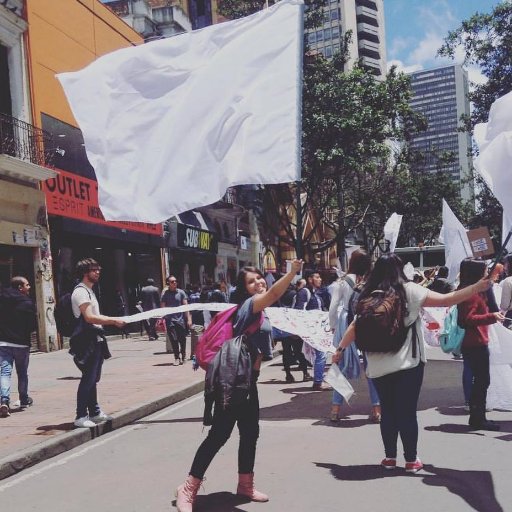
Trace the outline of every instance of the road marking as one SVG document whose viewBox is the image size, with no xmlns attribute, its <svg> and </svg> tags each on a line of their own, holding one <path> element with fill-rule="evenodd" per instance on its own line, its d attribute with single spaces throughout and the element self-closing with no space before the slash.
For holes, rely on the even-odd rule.
<svg viewBox="0 0 512 512">
<path fill-rule="evenodd" d="M 112 434 L 108 434 L 89 443 L 83 448 L 76 452 L 64 457 L 60 460 L 49 463 L 37 469 L 37 466 L 44 464 L 45 460 L 36 465 L 36 469 L 25 471 L 18 476 L 9 477 L 13 480 L 0 485 L 0 493 L 31 478 L 56 467 L 62 466 L 90 451 L 135 430 L 140 427 L 140 424 L 134 424 L 130 426 L 123 427 L 117 432 Z M 203 397 L 202 392 L 198 394 L 170 407 L 158 413 L 153 414 L 147 417 L 158 419 L 166 415 L 171 414 Z"/>
</svg>

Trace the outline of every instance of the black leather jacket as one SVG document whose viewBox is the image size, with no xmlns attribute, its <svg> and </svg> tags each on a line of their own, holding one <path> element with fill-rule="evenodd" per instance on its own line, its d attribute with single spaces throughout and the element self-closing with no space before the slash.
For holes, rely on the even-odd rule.
<svg viewBox="0 0 512 512">
<path fill-rule="evenodd" d="M 248 399 L 253 376 L 251 357 L 245 341 L 246 336 L 242 335 L 225 342 L 208 367 L 205 379 L 205 409 L 203 419 L 203 425 L 212 425 L 212 406 L 219 407 L 224 410 L 242 403 Z"/>
</svg>

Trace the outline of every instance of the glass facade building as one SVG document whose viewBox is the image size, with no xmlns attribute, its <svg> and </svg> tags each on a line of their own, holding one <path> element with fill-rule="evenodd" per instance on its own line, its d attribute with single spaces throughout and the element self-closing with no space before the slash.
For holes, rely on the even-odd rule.
<svg viewBox="0 0 512 512">
<path fill-rule="evenodd" d="M 471 167 L 471 159 L 468 153 L 471 147 L 471 139 L 468 133 L 458 131 L 461 116 L 470 114 L 469 102 L 467 98 L 468 88 L 468 81 L 467 72 L 458 64 L 438 68 L 418 71 L 410 74 L 413 96 L 411 102 L 413 109 L 425 116 L 428 123 L 427 130 L 416 135 L 410 144 L 411 149 L 422 154 L 423 158 L 419 166 L 419 170 L 429 172 L 440 170 L 449 172 L 455 181 L 461 184 L 461 195 L 466 199 L 470 199 L 472 195 L 472 188 L 469 184 L 463 183 L 463 179 L 469 175 Z M 441 158 L 449 154 L 449 159 L 445 161 Z"/>
<path fill-rule="evenodd" d="M 348 70 L 360 58 L 362 64 L 369 69 L 378 77 L 384 77 L 386 73 L 385 33 L 383 0 L 328 0 L 324 9 L 322 26 L 308 31 L 307 38 L 307 43 L 310 49 L 319 53 L 329 59 L 336 53 L 340 51 L 341 43 L 347 31 L 351 31 L 352 37 L 349 47 L 349 53 Z"/>
</svg>

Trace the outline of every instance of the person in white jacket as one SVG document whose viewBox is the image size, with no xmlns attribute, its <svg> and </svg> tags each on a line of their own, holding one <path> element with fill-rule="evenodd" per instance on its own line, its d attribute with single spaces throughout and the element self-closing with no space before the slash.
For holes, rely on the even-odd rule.
<svg viewBox="0 0 512 512">
<path fill-rule="evenodd" d="M 357 249 L 351 255 L 348 268 L 347 273 L 334 284 L 332 290 L 332 297 L 329 312 L 329 319 L 331 330 L 336 333 L 332 342 L 337 346 L 347 328 L 350 317 L 349 305 L 351 297 L 357 287 L 361 285 L 365 277 L 371 269 L 371 258 L 363 249 Z M 370 379 L 368 382 L 372 405 L 372 409 L 369 417 L 370 421 L 376 422 L 380 422 L 380 402 L 376 391 Z M 330 418 L 332 422 L 338 422 L 340 418 L 340 410 L 343 403 L 343 398 L 335 389 L 333 393 Z M 339 365 L 340 369 L 343 367 L 344 361 L 342 360 Z"/>
</svg>

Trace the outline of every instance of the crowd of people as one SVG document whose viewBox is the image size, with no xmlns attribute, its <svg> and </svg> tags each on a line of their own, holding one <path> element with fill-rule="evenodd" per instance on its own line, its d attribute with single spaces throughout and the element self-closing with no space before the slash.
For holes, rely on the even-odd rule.
<svg viewBox="0 0 512 512">
<path fill-rule="evenodd" d="M 297 279 L 303 263 L 294 259 L 289 271 L 269 286 L 263 273 L 254 267 L 243 267 L 232 290 L 220 284 L 201 290 L 195 286 L 187 293 L 179 287 L 176 276 L 169 276 L 161 293 L 150 278 L 140 293 L 141 310 L 147 311 L 160 307 L 174 307 L 196 302 L 231 302 L 238 306 L 231 320 L 235 338 L 223 344 L 224 364 L 217 362 L 215 375 L 210 377 L 213 412 L 209 434 L 198 449 L 185 482 L 177 490 L 177 507 L 180 512 L 191 512 L 199 486 L 210 463 L 237 425 L 240 435 L 238 465 L 239 479 L 237 493 L 253 501 L 268 501 L 268 496 L 255 489 L 253 472 L 259 428 L 259 406 L 257 384 L 261 362 L 272 358 L 272 337 L 281 340 L 286 383 L 294 382 L 291 367 L 296 362 L 305 382 L 312 379 L 312 391 L 326 390 L 322 383 L 327 361 L 326 352 L 309 349 L 298 336 L 273 330 L 264 310 L 270 306 L 327 311 L 336 351 L 331 359 L 349 379 L 357 377 L 362 363 L 367 378 L 371 408 L 369 420 L 379 424 L 385 454 L 380 465 L 388 471 L 396 468 L 399 436 L 403 446 L 406 471 L 415 473 L 424 467 L 418 455 L 417 406 L 427 360 L 422 325 L 421 308 L 458 306 L 458 323 L 465 330 L 461 351 L 464 362 L 464 390 L 469 409 L 469 428 L 476 430 L 499 430 L 499 425 L 486 418 L 486 397 L 490 381 L 489 360 L 489 324 L 512 321 L 512 254 L 506 257 L 503 265 L 495 265 L 489 277 L 486 262 L 471 257 L 462 261 L 456 287 L 450 284 L 446 267 L 406 275 L 402 260 L 394 253 L 384 254 L 374 262 L 363 249 L 352 252 L 347 271 L 327 286 L 322 286 L 322 277 L 314 270 Z M 71 308 L 77 324 L 72 336 L 70 352 L 82 375 L 78 388 L 75 427 L 91 427 L 112 418 L 99 407 L 97 384 L 100 380 L 103 362 L 110 357 L 103 326 L 110 324 L 122 330 L 127 326 L 122 318 L 102 315 L 94 291 L 102 273 L 99 263 L 89 258 L 78 262 L 76 269 L 79 280 L 71 295 Z M 1 290 L 0 331 L 1 395 L 0 417 L 9 417 L 11 375 L 15 365 L 18 375 L 19 406 L 26 409 L 34 403 L 28 392 L 28 363 L 30 351 L 30 335 L 35 326 L 35 307 L 29 296 L 30 284 L 25 277 L 12 278 L 10 289 Z M 183 364 L 186 357 L 186 332 L 195 325 L 205 328 L 215 312 L 193 311 L 168 315 L 165 319 L 166 330 L 172 344 L 176 364 Z M 344 397 L 334 390 L 329 420 L 338 422 Z M 246 357 L 247 385 L 244 389 L 238 383 L 241 357 Z M 380 338 L 400 343 L 392 350 L 379 348 Z M 155 324 L 151 319 L 147 324 L 148 339 L 158 339 Z M 492 285 L 502 281 L 500 301 L 495 298 Z M 370 349 L 364 340 L 370 331 L 377 326 Z M 256 319 L 260 319 L 257 329 L 248 331 Z M 308 367 L 312 367 L 313 377 L 309 374 Z"/>
</svg>

